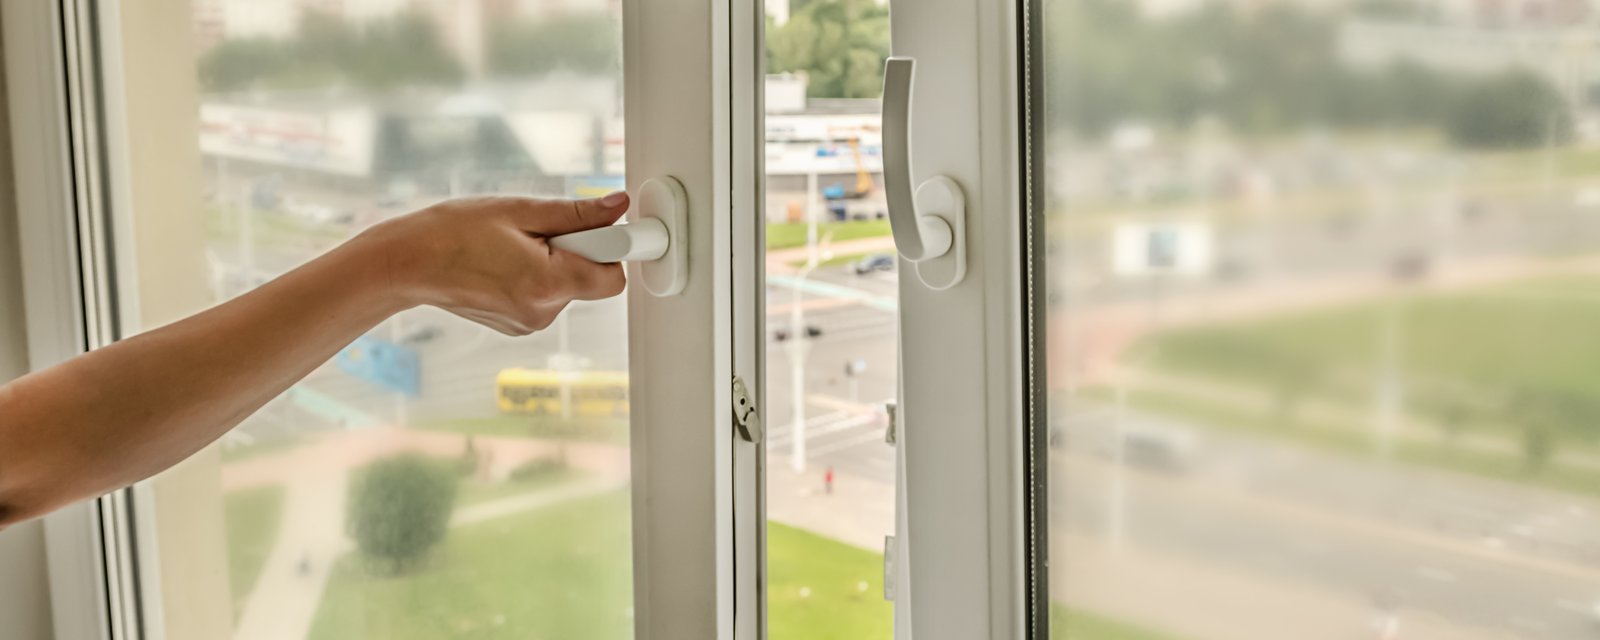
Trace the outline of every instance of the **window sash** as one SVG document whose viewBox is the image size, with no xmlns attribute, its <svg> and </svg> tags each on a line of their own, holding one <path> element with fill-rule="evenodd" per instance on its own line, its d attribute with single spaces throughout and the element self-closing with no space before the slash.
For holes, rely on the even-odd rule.
<svg viewBox="0 0 1600 640">
<path fill-rule="evenodd" d="M 631 374 L 652 383 L 633 397 L 635 619 L 638 638 L 757 638 L 763 636 L 765 599 L 760 584 L 764 518 L 754 444 L 735 449 L 730 398 L 735 352 L 740 375 L 760 384 L 760 226 L 731 215 L 760 203 L 759 57 L 761 13 L 755 0 L 626 0 L 624 9 L 629 187 L 656 175 L 673 175 L 685 182 L 693 209 L 690 287 L 679 297 L 658 299 L 639 289 L 630 290 Z M 56 3 L 6 3 L 3 12 L 22 227 L 32 362 L 41 367 L 114 340 L 122 318 L 137 318 L 134 285 L 125 253 L 111 250 L 131 241 L 131 230 L 114 226 L 107 209 L 134 206 L 126 191 L 127 130 L 116 63 L 95 71 L 93 62 L 121 60 L 117 2 L 62 0 Z M 57 638 L 117 640 L 164 637 L 156 523 L 142 485 L 56 513 L 47 520 Z"/>
<path fill-rule="evenodd" d="M 963 282 L 945 291 L 931 291 L 914 278 L 900 278 L 902 389 L 899 413 L 903 469 L 903 517 L 895 555 L 905 561 L 906 588 L 896 585 L 896 596 L 911 598 L 910 611 L 897 610 L 899 640 L 1042 637 L 1048 613 L 1038 609 L 1044 589 L 1032 524 L 1046 503 L 1038 476 L 1027 473 L 1037 452 L 1036 413 L 1029 406 L 1028 339 L 1038 332 L 1027 324 L 1025 247 L 1030 246 L 1023 185 L 1021 63 L 1022 3 L 985 0 L 896 0 L 891 9 L 894 55 L 918 58 L 912 108 L 913 185 L 936 174 L 958 181 L 967 196 L 968 271 Z"/>
</svg>

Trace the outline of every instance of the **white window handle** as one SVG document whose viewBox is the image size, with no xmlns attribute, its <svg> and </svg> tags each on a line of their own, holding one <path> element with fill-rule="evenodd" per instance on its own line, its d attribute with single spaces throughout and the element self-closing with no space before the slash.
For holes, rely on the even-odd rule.
<svg viewBox="0 0 1600 640">
<path fill-rule="evenodd" d="M 665 224 L 658 219 L 648 218 L 629 224 L 622 224 L 567 234 L 550 238 L 549 242 L 553 247 L 574 253 L 595 262 L 606 263 L 629 261 L 647 261 L 660 259 L 668 250 L 670 242 Z"/>
<path fill-rule="evenodd" d="M 932 289 L 946 289 L 961 281 L 964 276 L 966 260 L 964 229 L 965 199 L 963 189 L 952 179 L 942 174 L 925 181 L 913 191 L 910 136 L 915 58 L 890 56 L 885 67 L 882 109 L 884 180 L 891 227 L 897 249 L 902 257 L 916 265 L 919 278 Z"/>
<path fill-rule="evenodd" d="M 688 204 L 686 192 L 678 180 L 670 176 L 646 180 L 638 190 L 633 206 L 628 213 L 629 223 L 577 232 L 549 238 L 550 246 L 574 253 L 596 262 L 635 262 L 629 276 L 641 282 L 648 291 L 657 296 L 675 295 L 683 290 L 688 280 Z"/>
</svg>

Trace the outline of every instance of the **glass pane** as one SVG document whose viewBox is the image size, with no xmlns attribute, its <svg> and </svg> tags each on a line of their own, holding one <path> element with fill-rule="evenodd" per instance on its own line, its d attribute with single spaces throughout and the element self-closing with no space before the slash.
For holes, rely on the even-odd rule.
<svg viewBox="0 0 1600 640">
<path fill-rule="evenodd" d="M 624 638 L 632 636 L 626 312 L 620 298 L 571 306 L 554 327 L 526 338 L 509 338 L 431 307 L 402 314 L 363 337 L 221 440 L 219 474 L 186 482 L 216 483 L 221 509 L 196 501 L 188 515 L 159 523 L 164 532 L 222 521 L 236 638 Z M 191 189 L 203 230 L 192 245 L 176 241 L 143 261 L 186 260 L 206 265 L 213 301 L 233 297 L 327 250 L 372 224 L 452 196 L 485 193 L 590 198 L 623 187 L 620 1 L 193 0 L 192 24 L 172 24 L 171 32 L 195 37 L 185 83 L 196 102 L 172 101 L 167 108 L 196 110 L 198 126 L 167 138 L 200 162 Z M 119 211 L 137 228 L 154 229 L 180 218 L 160 210 Z M 156 114 L 134 110 L 131 128 L 170 126 Z M 172 87 L 129 82 L 135 103 L 147 92 Z"/>
<path fill-rule="evenodd" d="M 771 640 L 810 640 L 816 638 L 891 639 L 892 603 L 883 600 L 883 538 L 894 531 L 894 450 L 885 443 L 886 402 L 895 399 L 897 386 L 897 266 L 888 224 L 881 178 L 882 152 L 879 121 L 882 65 L 889 51 L 888 7 L 873 0 L 812 0 L 806 3 L 767 2 L 768 75 L 766 85 L 767 390 L 768 629 Z"/>
<path fill-rule="evenodd" d="M 1051 518 L 1056 638 L 1590 638 L 1600 624 L 1600 382 L 1596 261 L 1600 253 L 1600 53 L 1592 8 L 1585 3 L 1372 1 L 1237 3 L 1045 0 L 1046 46 Z"/>
</svg>

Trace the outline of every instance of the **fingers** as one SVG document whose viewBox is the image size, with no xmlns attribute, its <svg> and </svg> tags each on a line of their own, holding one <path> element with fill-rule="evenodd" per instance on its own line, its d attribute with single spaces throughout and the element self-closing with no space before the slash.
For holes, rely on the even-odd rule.
<svg viewBox="0 0 1600 640">
<path fill-rule="evenodd" d="M 626 192 L 619 191 L 598 199 L 578 200 L 548 200 L 528 198 L 509 198 L 508 212 L 514 224 L 524 231 L 543 237 L 548 237 L 607 226 L 616 222 L 627 211 L 629 198 Z"/>
<path fill-rule="evenodd" d="M 581 300 L 597 300 L 611 297 L 620 294 L 625 287 L 626 278 L 623 266 L 619 263 L 604 264 L 591 262 L 579 256 L 565 252 L 558 251 L 551 253 L 552 276 L 560 278 L 564 285 L 561 289 L 570 299 Z"/>
</svg>

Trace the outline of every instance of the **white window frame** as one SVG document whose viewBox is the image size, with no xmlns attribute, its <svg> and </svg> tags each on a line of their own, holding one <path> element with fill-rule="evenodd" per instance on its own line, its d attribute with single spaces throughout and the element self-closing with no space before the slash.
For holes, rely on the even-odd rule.
<svg viewBox="0 0 1600 640">
<path fill-rule="evenodd" d="M 636 637 L 645 640 L 759 639 L 765 637 L 764 445 L 742 442 L 732 426 L 731 386 L 736 375 L 764 398 L 764 299 L 762 198 L 762 9 L 758 0 L 624 0 L 624 22 L 628 181 L 631 190 L 649 178 L 667 174 L 681 179 L 690 197 L 690 284 L 680 296 L 656 299 L 638 287 L 629 291 L 631 374 L 638 381 L 633 396 L 633 506 Z M 968 271 L 964 283 L 938 293 L 907 277 L 900 284 L 902 384 L 899 439 L 904 458 L 897 573 L 896 638 L 920 640 L 1043 637 L 1043 539 L 1029 524 L 1043 503 L 1039 475 L 1028 473 L 1040 413 L 1030 408 L 1029 347 L 1037 348 L 1026 301 L 1027 208 L 1020 82 L 1021 2 L 985 0 L 897 0 L 892 9 L 894 53 L 918 57 L 914 180 L 941 173 L 957 180 L 967 192 Z M 3 13 L 31 362 L 43 367 L 110 340 L 119 325 L 105 314 L 110 282 L 105 207 L 121 198 L 107 184 L 103 160 L 126 140 L 116 114 L 120 77 L 113 63 L 95 71 L 83 8 L 95 0 L 5 3 Z M 152 540 L 157 533 L 135 489 L 63 510 L 45 520 L 56 633 L 63 640 L 163 638 Z"/>
<path fill-rule="evenodd" d="M 115 330 L 115 320 L 106 315 L 106 237 L 97 161 L 104 141 L 95 121 L 100 102 L 89 79 L 95 77 L 97 60 L 79 43 L 92 27 L 81 2 L 4 3 L 3 16 L 5 60 L 16 189 L 29 360 L 33 368 L 47 367 L 107 341 Z M 54 635 L 63 640 L 95 640 L 134 636 L 141 627 L 133 566 L 133 517 L 137 490 L 129 489 L 59 510 L 44 519 Z"/>
<path fill-rule="evenodd" d="M 735 375 L 760 387 L 763 286 L 760 274 L 762 227 L 755 213 L 760 202 L 759 37 L 760 15 L 753 0 L 625 0 L 624 17 L 628 184 L 634 190 L 646 179 L 668 174 L 680 179 L 689 193 L 690 283 L 680 296 L 656 299 L 639 287 L 629 290 L 630 373 L 637 382 L 633 392 L 634 574 L 636 637 L 640 640 L 756 639 L 764 636 L 764 514 L 761 508 L 760 447 L 737 438 L 733 423 L 732 387 Z"/>
<path fill-rule="evenodd" d="M 1028 0 L 892 0 L 892 53 L 917 58 L 912 109 L 913 185 L 938 174 L 953 178 L 966 193 L 967 272 L 961 284 L 936 292 L 911 276 L 915 269 L 902 260 L 900 284 L 901 386 L 898 445 L 903 449 L 900 526 L 895 555 L 907 564 L 899 572 L 907 587 L 897 589 L 897 615 L 898 640 L 1044 638 L 1048 628 L 1044 534 L 1034 522 L 1045 510 L 1042 471 L 1034 472 L 1040 453 L 1040 410 L 1033 411 L 1029 350 L 1038 348 L 1029 299 L 1028 247 L 1035 246 L 1024 179 L 1031 166 L 1026 157 L 1022 71 Z"/>
<path fill-rule="evenodd" d="M 681 295 L 659 299 L 636 287 L 629 294 L 631 375 L 646 381 L 632 393 L 634 554 L 636 638 L 645 639 L 757 638 L 763 636 L 762 544 L 764 529 L 757 445 L 734 441 L 730 384 L 735 373 L 759 386 L 761 336 L 760 217 L 732 212 L 754 212 L 760 199 L 760 13 L 754 0 L 626 0 L 624 18 L 628 183 L 634 191 L 647 178 L 668 174 L 682 181 L 690 198 L 690 283 Z M 124 238 L 109 240 L 107 206 L 129 206 L 115 159 L 128 145 L 115 28 L 96 31 L 93 15 L 116 26 L 117 3 L 98 0 L 5 3 L 0 9 L 4 29 L 31 364 L 45 367 L 115 339 L 120 318 L 109 317 L 112 278 L 130 294 Z M 147 509 L 133 509 L 143 485 L 60 510 L 45 520 L 56 637 L 62 640 L 164 639 L 153 518 Z"/>
</svg>

